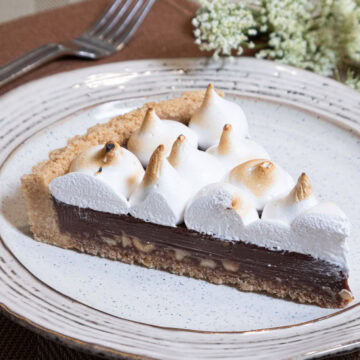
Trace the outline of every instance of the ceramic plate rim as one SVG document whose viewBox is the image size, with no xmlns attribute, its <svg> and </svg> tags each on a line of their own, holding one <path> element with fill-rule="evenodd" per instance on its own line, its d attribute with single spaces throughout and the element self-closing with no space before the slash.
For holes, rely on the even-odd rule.
<svg viewBox="0 0 360 360">
<path fill-rule="evenodd" d="M 110 68 L 113 66 L 124 66 L 135 63 L 140 64 L 155 60 L 140 60 L 138 61 L 129 61 L 89 67 L 84 69 L 70 71 L 53 75 L 24 85 L 7 93 L 2 97 L 2 101 L 17 95 L 18 92 L 23 92 L 34 87 L 34 85 L 38 86 L 50 80 L 55 81 L 63 76 L 76 73 L 78 74 L 91 72 L 100 69 Z M 273 328 L 244 331 L 209 331 L 193 330 L 170 328 L 149 324 L 139 323 L 139 324 L 162 329 L 171 330 L 212 334 L 241 334 L 280 330 L 289 328 L 302 326 L 307 324 L 321 321 L 330 318 L 359 306 L 359 302 L 347 308 L 340 310 L 335 313 L 322 317 L 301 323 Z M 24 317 L 19 313 L 13 313 L 11 309 L 7 307 L 5 303 L 0 303 L 0 307 L 12 316 L 24 321 L 31 326 L 47 333 L 52 334 L 57 337 L 63 337 L 64 340 L 71 338 L 60 333 L 56 333 L 39 325 Z M 330 79 L 324 78 L 314 74 L 287 66 L 281 65 L 282 68 L 297 73 L 303 74 L 315 78 L 319 78 L 324 81 L 335 86 L 341 86 L 347 91 L 359 96 L 355 91 Z M 1 169 L 13 152 L 17 148 L 30 137 L 32 137 L 43 129 L 42 128 L 30 135 L 7 154 L 5 158 L 1 163 L 0 167 Z M 280 65 L 262 60 L 255 60 L 252 58 L 241 58 L 239 62 L 249 61 L 270 64 L 276 69 Z M 38 281 L 42 281 L 28 271 L 17 259 L 6 246 L 5 242 L 1 238 L 1 244 L 9 251 L 19 264 L 22 267 L 33 277 Z M 73 337 L 70 341 L 76 344 L 82 343 L 87 345 L 78 345 L 88 347 L 89 345 L 98 347 L 102 345 L 91 344 L 84 342 Z M 174 62 L 176 66 L 183 59 L 160 59 L 155 61 L 169 63 Z M 132 357 L 137 355 L 133 354 L 129 354 L 109 348 L 103 348 L 107 351 L 113 352 L 114 351 L 118 354 Z M 346 126 L 353 126 L 354 132 L 358 131 L 357 125 L 346 123 Z M 83 109 L 75 111 L 65 117 L 73 116 L 76 112 L 85 110 Z M 88 308 L 89 306 L 73 299 L 71 300 L 77 302 Z M 121 318 L 119 319 L 137 323 L 139 322 Z M 57 292 L 48 285 L 44 283 L 42 284 L 56 292 Z M 106 314 L 110 316 L 119 318 L 116 315 Z M 60 293 L 58 294 L 62 296 L 67 296 Z M 200 59 L 193 59 L 194 62 Z M 191 58 L 186 60 L 191 62 Z M 64 118 L 56 120 L 62 120 Z"/>
</svg>

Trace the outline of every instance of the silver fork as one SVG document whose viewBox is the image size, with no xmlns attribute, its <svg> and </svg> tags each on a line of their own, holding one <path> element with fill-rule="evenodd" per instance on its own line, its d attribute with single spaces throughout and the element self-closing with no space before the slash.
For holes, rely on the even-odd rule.
<svg viewBox="0 0 360 360">
<path fill-rule="evenodd" d="M 114 0 L 112 4 L 108 8 L 92 27 L 81 35 L 67 42 L 61 43 L 50 43 L 33 50 L 0 68 L 0 86 L 1 86 L 38 67 L 53 60 L 63 56 L 73 56 L 88 59 L 99 59 L 110 55 L 119 50 L 121 50 L 133 35 L 143 20 L 153 4 L 155 0 Z"/>
</svg>

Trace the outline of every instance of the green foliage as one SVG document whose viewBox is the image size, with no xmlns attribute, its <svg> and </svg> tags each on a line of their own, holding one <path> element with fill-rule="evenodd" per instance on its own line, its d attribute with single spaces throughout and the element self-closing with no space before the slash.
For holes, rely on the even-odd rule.
<svg viewBox="0 0 360 360">
<path fill-rule="evenodd" d="M 359 76 L 355 74 L 353 70 L 348 70 L 346 76 L 345 83 L 349 86 L 358 91 L 360 91 L 360 78 Z"/>
<path fill-rule="evenodd" d="M 260 58 L 272 59 L 276 61 L 312 71 L 325 76 L 334 76 L 336 70 L 347 66 L 356 67 L 360 61 L 360 0 L 265 0 L 233 2 L 228 0 L 200 0 L 201 6 L 193 20 L 196 42 L 202 50 L 214 51 L 214 56 L 229 56 L 233 54 L 240 55 L 245 47 L 259 49 L 255 55 Z M 353 72 L 347 83 L 354 87 L 356 77 Z"/>
</svg>

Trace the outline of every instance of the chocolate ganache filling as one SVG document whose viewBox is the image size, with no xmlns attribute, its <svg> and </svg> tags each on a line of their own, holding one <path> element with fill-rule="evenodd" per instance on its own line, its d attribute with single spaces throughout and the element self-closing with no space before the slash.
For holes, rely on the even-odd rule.
<svg viewBox="0 0 360 360">
<path fill-rule="evenodd" d="M 52 197 L 54 207 L 57 214 L 60 231 L 71 235 L 77 242 L 90 241 L 99 244 L 104 242 L 104 238 L 111 239 L 123 235 L 139 239 L 146 244 L 153 244 L 156 248 L 185 250 L 191 257 L 201 259 L 210 259 L 216 263 L 227 260 L 236 264 L 236 274 L 246 273 L 254 275 L 259 278 L 268 281 L 279 281 L 284 285 L 294 288 L 302 288 L 311 289 L 326 296 L 333 296 L 344 289 L 349 290 L 347 280 L 348 274 L 346 269 L 323 260 L 316 259 L 309 255 L 285 251 L 276 251 L 239 241 L 226 241 L 188 229 L 184 226 L 170 227 L 143 221 L 128 215 L 120 215 L 97 211 L 66 204 Z M 114 246 L 121 248 L 122 244 L 114 242 Z"/>
</svg>

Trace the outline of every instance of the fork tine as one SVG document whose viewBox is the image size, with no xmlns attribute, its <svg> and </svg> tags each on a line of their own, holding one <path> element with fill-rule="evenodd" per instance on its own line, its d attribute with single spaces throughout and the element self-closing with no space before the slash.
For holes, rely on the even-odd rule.
<svg viewBox="0 0 360 360">
<path fill-rule="evenodd" d="M 86 32 L 86 34 L 91 35 L 89 36 L 94 35 L 105 26 L 116 12 L 116 11 L 119 7 L 120 4 L 124 2 L 124 0 L 116 0 L 112 2 L 112 3 L 105 11 L 90 28 Z"/>
<path fill-rule="evenodd" d="M 115 27 L 115 30 L 119 23 L 121 23 L 124 19 L 125 17 L 125 21 L 128 16 L 129 12 L 131 13 L 132 8 L 134 1 L 132 0 L 125 0 L 121 7 L 120 7 L 118 12 L 113 17 L 110 22 L 107 23 L 106 27 L 103 27 L 101 31 L 96 34 L 99 38 L 104 39 L 108 38 L 108 34 L 112 32 Z M 136 3 L 138 0 L 135 0 L 135 5 Z"/>
<path fill-rule="evenodd" d="M 140 25 L 151 8 L 155 0 L 146 0 L 142 2 L 141 7 L 138 7 L 137 11 L 133 13 L 133 16 L 129 17 L 127 22 L 126 27 L 120 26 L 118 30 L 113 34 L 110 40 L 115 46 L 118 49 L 122 48 L 126 43 L 132 36 Z"/>
</svg>

